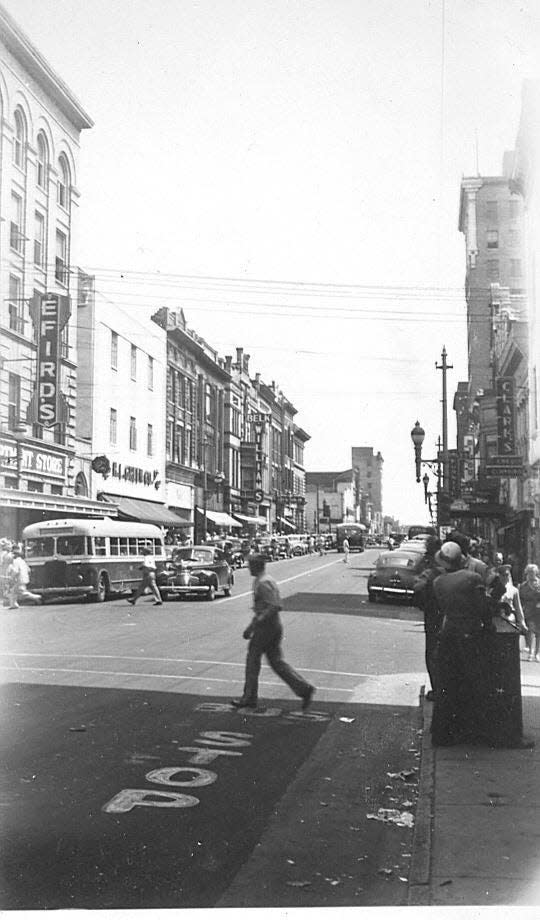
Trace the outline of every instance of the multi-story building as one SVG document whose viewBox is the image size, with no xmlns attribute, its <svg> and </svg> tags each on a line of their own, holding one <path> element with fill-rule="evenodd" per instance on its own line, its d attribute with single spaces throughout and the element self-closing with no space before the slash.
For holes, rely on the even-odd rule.
<svg viewBox="0 0 540 920">
<path fill-rule="evenodd" d="M 79 309 L 78 340 L 79 368 L 79 393 L 76 424 L 78 437 L 91 445 L 92 467 L 90 486 L 92 497 L 117 509 L 120 518 L 158 524 L 165 527 L 179 526 L 190 521 L 166 507 L 165 464 L 165 422 L 166 332 L 155 324 L 124 309 L 99 296 L 90 295 Z M 107 512 L 101 503 L 102 514 Z"/>
<path fill-rule="evenodd" d="M 528 79 L 523 86 L 521 114 L 516 143 L 516 154 L 510 188 L 522 198 L 524 211 L 524 233 L 528 314 L 529 361 L 528 366 L 528 420 L 529 424 L 526 479 L 525 484 L 525 503 L 530 513 L 527 553 L 527 559 L 537 561 L 540 557 L 540 261 L 540 246 L 540 81 Z"/>
<path fill-rule="evenodd" d="M 2 529 L 15 538 L 25 524 L 48 517 L 76 514 L 102 514 L 85 489 L 89 459 L 78 456 L 75 425 L 78 393 L 76 331 L 79 293 L 77 229 L 79 152 L 81 133 L 94 123 L 68 88 L 9 15 L 0 6 L 0 426 L 0 503 L 3 512 Z"/>
<path fill-rule="evenodd" d="M 513 152 L 504 155 L 502 175 L 497 177 L 476 177 L 463 179 L 461 187 L 459 228 L 465 237 L 468 356 L 468 382 L 459 384 L 454 401 L 457 417 L 457 438 L 456 461 L 459 472 L 456 492 L 450 505 L 450 514 L 458 515 L 453 520 L 465 529 L 473 527 L 495 547 L 522 557 L 528 520 L 523 484 L 524 458 L 527 448 L 528 416 L 527 387 L 528 359 L 528 340 L 523 249 L 523 204 L 511 180 L 515 156 Z"/>
<path fill-rule="evenodd" d="M 306 503 L 305 512 L 307 528 L 311 531 L 330 531 L 337 523 L 348 522 L 361 522 L 361 501 L 362 497 L 359 491 L 359 481 L 353 469 L 340 472 L 315 471 L 306 473 Z"/>
<path fill-rule="evenodd" d="M 382 515 L 382 478 L 384 461 L 380 452 L 374 454 L 373 447 L 352 447 L 351 451 L 352 461 L 352 466 L 358 481 L 358 487 L 364 497 L 366 509 L 363 514 L 366 523 L 371 520 L 375 514 Z"/>
</svg>

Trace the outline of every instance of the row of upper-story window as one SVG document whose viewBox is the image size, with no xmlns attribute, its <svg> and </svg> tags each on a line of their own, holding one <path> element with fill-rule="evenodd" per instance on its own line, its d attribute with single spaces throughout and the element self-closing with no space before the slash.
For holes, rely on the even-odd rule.
<svg viewBox="0 0 540 920">
<path fill-rule="evenodd" d="M 483 212 L 485 220 L 492 225 L 496 225 L 501 220 L 516 220 L 521 216 L 522 210 L 521 199 L 518 197 L 501 200 L 493 199 L 488 199 L 483 202 Z"/>
<path fill-rule="evenodd" d="M 11 196 L 10 244 L 11 250 L 21 256 L 25 255 L 25 243 L 32 238 L 27 237 L 24 220 L 24 205 L 22 196 L 17 191 L 12 191 Z M 48 255 L 47 214 L 36 208 L 34 212 L 33 239 L 33 247 L 32 260 L 35 267 L 47 273 L 48 263 Z M 57 226 L 55 238 L 54 273 L 56 282 L 68 288 L 69 276 L 68 256 L 69 250 L 69 238 L 66 228 L 61 229 Z"/>
<path fill-rule="evenodd" d="M 486 273 L 488 281 L 496 282 L 501 280 L 500 264 L 498 259 L 488 259 L 486 262 Z M 521 259 L 509 259 L 509 281 L 521 281 L 523 277 L 523 268 Z"/>
<path fill-rule="evenodd" d="M 111 407 L 109 413 L 109 442 L 112 447 L 117 446 L 118 442 L 119 430 L 118 409 Z M 129 416 L 129 422 L 128 437 L 130 450 L 136 451 L 138 447 L 138 436 L 137 419 L 133 416 Z M 147 423 L 146 430 L 146 452 L 148 456 L 153 456 L 154 452 L 154 429 L 152 423 Z"/>
<path fill-rule="evenodd" d="M 23 111 L 19 106 L 14 113 L 14 135 L 12 147 L 12 160 L 15 166 L 25 174 L 27 170 L 27 155 L 28 133 L 26 119 Z M 71 173 L 67 159 L 64 154 L 60 154 L 57 163 L 56 200 L 58 205 L 68 211 L 71 197 Z M 47 192 L 50 161 L 49 146 L 44 132 L 40 131 L 37 136 L 36 143 L 37 154 L 35 182 L 38 187 Z"/>
<path fill-rule="evenodd" d="M 111 329 L 110 348 L 110 360 L 112 370 L 118 371 L 119 367 L 119 345 L 120 337 L 118 333 Z M 138 352 L 140 351 L 135 344 L 128 343 L 130 348 L 130 376 L 133 381 L 137 381 Z M 151 355 L 146 354 L 146 383 L 149 390 L 154 390 L 154 368 L 155 364 L 154 359 Z"/>
</svg>

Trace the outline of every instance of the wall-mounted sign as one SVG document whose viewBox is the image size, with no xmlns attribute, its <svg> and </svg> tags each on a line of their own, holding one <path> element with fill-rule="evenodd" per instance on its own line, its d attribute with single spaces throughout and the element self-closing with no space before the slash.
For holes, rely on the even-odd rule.
<svg viewBox="0 0 540 920">
<path fill-rule="evenodd" d="M 491 456 L 486 462 L 486 475 L 489 477 L 498 477 L 523 478 L 525 471 L 522 456 L 518 455 Z"/>
<path fill-rule="evenodd" d="M 111 468 L 111 475 L 116 478 L 134 483 L 137 483 L 149 486 L 153 485 L 157 490 L 161 484 L 159 477 L 159 470 L 155 470 L 151 471 L 129 465 L 124 465 L 113 461 Z"/>
<path fill-rule="evenodd" d="M 21 473 L 31 473 L 36 476 L 65 480 L 67 468 L 67 459 L 65 455 L 39 449 L 24 443 L 19 444 L 20 453 L 19 468 L 17 466 L 17 443 L 5 440 L 0 442 L 0 467 L 14 472 L 20 470 Z"/>
<path fill-rule="evenodd" d="M 510 455 L 514 454 L 516 449 L 515 440 L 514 409 L 514 379 L 510 377 L 499 377 L 496 382 L 497 410 L 497 419 L 498 451 L 499 455 Z"/>
</svg>

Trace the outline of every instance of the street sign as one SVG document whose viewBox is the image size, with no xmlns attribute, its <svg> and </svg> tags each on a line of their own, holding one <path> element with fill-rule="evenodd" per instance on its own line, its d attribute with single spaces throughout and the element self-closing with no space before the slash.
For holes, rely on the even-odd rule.
<svg viewBox="0 0 540 920">
<path fill-rule="evenodd" d="M 462 499 L 456 499 L 451 503 L 450 508 L 450 512 L 461 512 L 468 511 L 470 506 L 467 502 Z"/>
</svg>

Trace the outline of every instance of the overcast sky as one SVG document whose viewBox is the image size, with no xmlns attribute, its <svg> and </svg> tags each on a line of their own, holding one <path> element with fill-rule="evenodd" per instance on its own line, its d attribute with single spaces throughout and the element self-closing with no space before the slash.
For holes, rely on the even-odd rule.
<svg viewBox="0 0 540 920">
<path fill-rule="evenodd" d="M 410 430 L 418 417 L 426 430 L 425 455 L 432 458 L 441 428 L 441 373 L 434 368 L 444 343 L 449 354 L 450 435 L 455 438 L 451 400 L 458 380 L 466 379 L 464 243 L 457 227 L 461 175 L 500 173 L 503 151 L 513 147 L 518 125 L 522 79 L 538 76 L 540 5 L 537 0 L 450 0 L 438 0 L 91 0 L 1 0 L 72 90 L 96 123 L 83 133 L 80 169 L 81 265 L 96 274 L 100 294 L 145 315 L 162 305 L 184 309 L 189 324 L 224 356 L 240 345 L 251 354 L 251 371 L 277 383 L 298 409 L 297 421 L 312 435 L 306 451 L 306 469 L 347 469 L 352 445 L 371 445 L 384 455 L 384 510 L 406 522 L 425 522 L 422 487 L 415 484 Z"/>
</svg>

